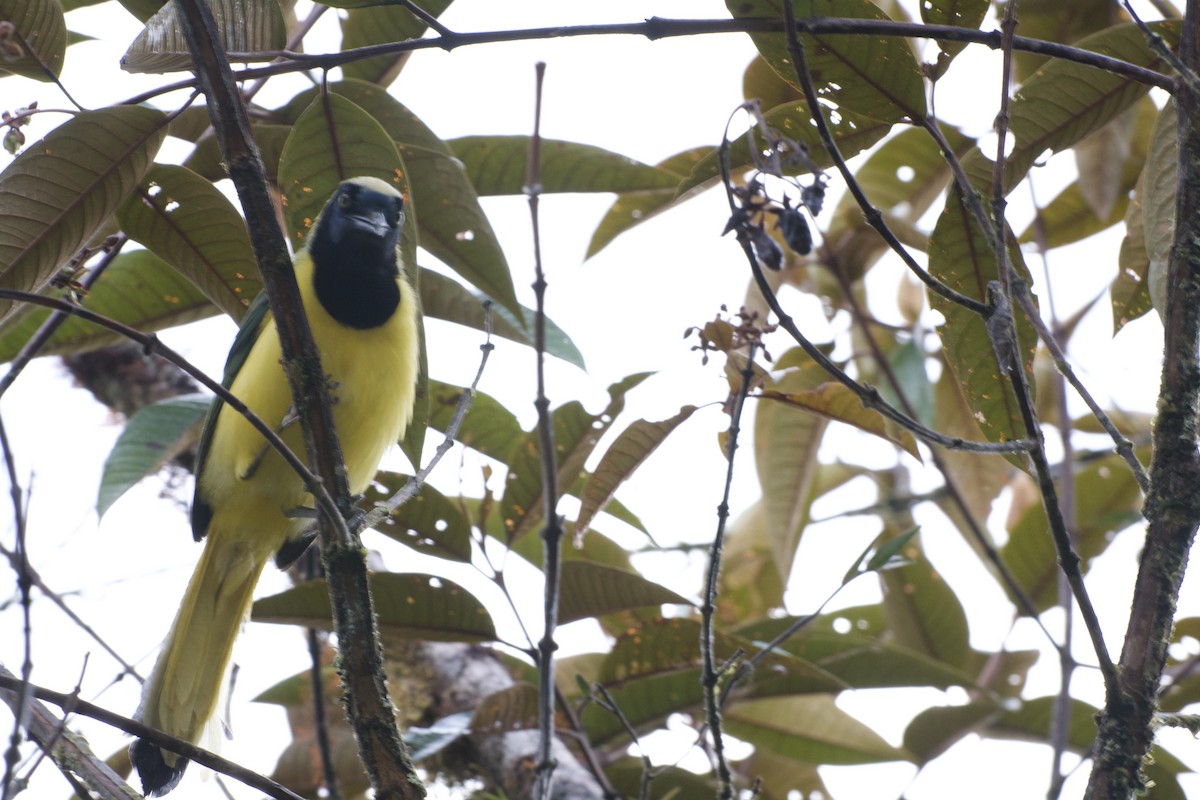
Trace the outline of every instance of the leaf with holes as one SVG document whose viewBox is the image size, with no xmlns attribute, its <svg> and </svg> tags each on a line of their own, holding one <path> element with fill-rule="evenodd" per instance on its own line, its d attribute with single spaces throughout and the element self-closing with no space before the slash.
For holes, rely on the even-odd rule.
<svg viewBox="0 0 1200 800">
<path fill-rule="evenodd" d="M 403 159 L 420 244 L 471 284 L 515 315 L 520 313 L 507 260 L 489 221 L 479 202 L 479 194 L 453 152 L 423 121 L 379 86 L 355 80 L 347 80 L 329 86 L 331 92 L 351 102 L 371 116 L 393 140 Z M 320 97 L 316 89 L 296 95 L 280 112 L 288 119 L 296 119 Z"/>
<path fill-rule="evenodd" d="M 0 174 L 0 287 L 36 292 L 94 236 L 141 181 L 166 135 L 166 117 L 157 110 L 134 106 L 119 106 L 78 114 L 21 153 Z M 12 309 L 11 301 L 0 301 L 0 319 Z"/>
<path fill-rule="evenodd" d="M 236 209 L 212 183 L 184 167 L 155 164 L 133 195 L 118 209 L 117 216 L 123 231 L 176 269 L 198 287 L 219 307 L 238 321 L 262 288 L 255 257 L 244 221 Z"/>
<path fill-rule="evenodd" d="M 850 110 L 891 124 L 905 118 L 918 121 L 926 114 L 925 87 L 919 66 L 907 41 L 900 37 L 862 36 L 821 36 L 800 33 L 799 40 L 805 51 L 808 68 L 818 93 L 824 101 L 841 110 Z M 803 18 L 830 17 L 884 20 L 889 19 L 877 6 L 864 0 L 792 0 L 799 27 L 803 31 Z M 795 87 L 800 86 L 784 34 L 752 34 L 751 39 L 762 55 L 781 78 Z M 767 17 L 777 19 L 784 18 L 781 0 L 726 0 L 726 6 L 735 18 Z"/>
<path fill-rule="evenodd" d="M 423 484 L 417 494 L 400 506 L 375 529 L 417 551 L 457 561 L 469 562 L 472 556 L 470 525 L 459 504 L 428 484 Z M 409 476 L 387 471 L 376 474 L 373 488 L 367 504 L 368 509 L 377 492 L 380 500 L 393 496 L 407 484 Z"/>
</svg>

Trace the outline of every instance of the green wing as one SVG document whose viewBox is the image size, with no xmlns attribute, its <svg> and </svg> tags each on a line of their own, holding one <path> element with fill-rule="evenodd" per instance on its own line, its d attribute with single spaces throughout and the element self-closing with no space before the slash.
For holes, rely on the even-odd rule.
<svg viewBox="0 0 1200 800">
<path fill-rule="evenodd" d="M 261 333 L 269 312 L 266 291 L 257 296 L 247 311 L 229 352 L 223 373 L 222 386 L 229 389 Z M 196 484 L 191 514 L 193 536 L 196 541 L 202 540 L 206 534 L 212 515 L 212 507 L 202 495 L 199 479 L 203 471 L 218 415 L 225 402 L 216 396 L 208 410 L 198 445 L 194 469 Z"/>
</svg>

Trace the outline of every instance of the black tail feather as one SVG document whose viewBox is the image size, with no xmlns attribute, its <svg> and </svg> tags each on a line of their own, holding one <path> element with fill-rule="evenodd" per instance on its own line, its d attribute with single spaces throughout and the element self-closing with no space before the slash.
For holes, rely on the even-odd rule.
<svg viewBox="0 0 1200 800">
<path fill-rule="evenodd" d="M 177 758 L 175 765 L 171 766 L 167 764 L 160 748 L 143 739 L 137 739 L 130 748 L 131 759 L 140 776 L 144 794 L 148 797 L 161 797 L 175 788 L 181 779 L 189 761 L 181 756 Z"/>
</svg>

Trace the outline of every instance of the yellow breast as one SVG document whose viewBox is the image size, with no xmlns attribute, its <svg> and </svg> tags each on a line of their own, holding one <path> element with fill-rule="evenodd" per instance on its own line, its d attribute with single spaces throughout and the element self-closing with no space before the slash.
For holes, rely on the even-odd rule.
<svg viewBox="0 0 1200 800">
<path fill-rule="evenodd" d="M 311 259 L 302 251 L 296 259 L 296 275 L 312 332 L 329 383 L 334 421 L 346 464 L 350 490 L 357 495 L 367 488 L 385 452 L 403 436 L 412 415 L 418 366 L 418 326 L 414 292 L 401 278 L 401 302 L 395 314 L 383 325 L 365 331 L 344 326 L 328 315 L 314 294 Z M 239 528 L 269 541 L 273 549 L 306 526 L 285 515 L 301 506 L 312 506 L 301 480 L 241 415 L 226 406 L 221 409 L 200 479 L 202 491 L 214 510 L 214 519 L 231 520 L 236 513 Z M 281 431 L 285 442 L 306 461 L 300 426 L 291 416 L 292 398 L 281 365 L 281 351 L 275 321 L 270 317 L 230 388 L 254 412 Z M 244 524 L 260 530 L 245 530 Z"/>
</svg>

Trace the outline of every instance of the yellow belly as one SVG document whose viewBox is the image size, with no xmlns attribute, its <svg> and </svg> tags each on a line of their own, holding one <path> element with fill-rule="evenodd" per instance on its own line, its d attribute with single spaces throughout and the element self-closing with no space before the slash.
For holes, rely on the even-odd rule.
<svg viewBox="0 0 1200 800">
<path fill-rule="evenodd" d="M 349 329 L 332 319 L 318 303 L 313 289 L 311 260 L 304 253 L 297 260 L 296 273 L 308 318 L 330 388 L 334 421 L 343 452 L 351 492 L 358 494 L 366 490 L 385 452 L 402 437 L 412 415 L 418 364 L 418 337 L 414 295 L 407 283 L 401 280 L 401 303 L 396 313 L 385 325 L 366 330 Z M 240 414 L 225 406 L 220 411 L 202 472 L 200 489 L 214 512 L 214 528 L 238 531 L 239 536 L 253 536 L 262 548 L 272 551 L 312 523 L 293 517 L 296 509 L 313 505 L 301 479 Z M 258 416 L 278 430 L 291 415 L 292 397 L 282 369 L 278 332 L 270 317 L 230 388 Z M 307 461 L 298 421 L 283 426 L 281 435 L 290 448 Z"/>
</svg>

